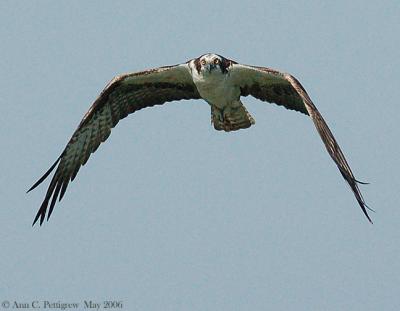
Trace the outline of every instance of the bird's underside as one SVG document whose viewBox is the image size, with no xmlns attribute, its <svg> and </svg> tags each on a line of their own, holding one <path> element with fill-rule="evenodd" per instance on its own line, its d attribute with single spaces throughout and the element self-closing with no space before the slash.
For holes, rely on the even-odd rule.
<svg viewBox="0 0 400 311">
<path fill-rule="evenodd" d="M 242 65 L 216 54 L 205 54 L 183 64 L 168 66 L 117 76 L 107 85 L 85 115 L 62 153 L 50 168 L 28 191 L 32 190 L 44 181 L 55 168 L 56 170 L 51 180 L 44 199 L 36 215 L 33 224 L 39 221 L 41 225 L 45 218 L 49 219 L 57 200 L 61 200 L 65 193 L 69 182 L 74 180 L 79 170 L 88 160 L 91 154 L 96 151 L 100 144 L 106 140 L 117 123 L 128 115 L 143 108 L 154 106 L 177 100 L 203 99 L 211 106 L 211 121 L 215 129 L 228 132 L 249 127 L 256 122 L 241 102 L 241 98 L 250 95 L 260 100 L 283 106 L 288 109 L 297 111 L 310 116 L 329 154 L 338 167 L 339 171 L 349 185 L 367 219 L 372 222 L 367 212 L 368 208 L 357 185 L 360 182 L 356 180 L 336 140 L 319 112 L 300 83 L 291 75 L 268 68 Z"/>
</svg>

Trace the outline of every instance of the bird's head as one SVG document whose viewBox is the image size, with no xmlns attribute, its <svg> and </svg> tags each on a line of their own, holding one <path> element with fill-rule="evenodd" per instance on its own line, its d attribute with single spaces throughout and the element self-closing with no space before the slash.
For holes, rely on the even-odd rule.
<svg viewBox="0 0 400 311">
<path fill-rule="evenodd" d="M 219 55 L 210 53 L 209 54 L 205 54 L 196 59 L 195 60 L 194 62 L 196 69 L 199 74 L 211 74 L 216 72 L 224 74 L 228 73 L 227 69 L 231 64 L 233 62 Z"/>
</svg>

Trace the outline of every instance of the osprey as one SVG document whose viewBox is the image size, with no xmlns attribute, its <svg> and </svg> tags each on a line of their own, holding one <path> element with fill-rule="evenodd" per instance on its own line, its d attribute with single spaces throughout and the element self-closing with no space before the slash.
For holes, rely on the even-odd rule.
<svg viewBox="0 0 400 311">
<path fill-rule="evenodd" d="M 298 80 L 291 75 L 269 68 L 244 65 L 216 54 L 206 54 L 182 64 L 161 67 L 144 71 L 119 75 L 112 79 L 94 102 L 81 121 L 62 153 L 50 168 L 28 191 L 32 190 L 42 183 L 57 166 L 48 188 L 44 199 L 33 222 L 33 226 L 40 218 L 40 226 L 47 215 L 48 221 L 57 200 L 62 199 L 70 181 L 74 180 L 80 168 L 109 136 L 113 127 L 122 119 L 128 115 L 143 108 L 159 105 L 176 100 L 203 99 L 211 106 L 211 122 L 216 130 L 229 132 L 247 128 L 255 123 L 254 118 L 248 113 L 240 98 L 250 95 L 260 100 L 274 103 L 310 116 L 328 152 L 352 190 L 365 216 L 372 223 L 367 211 L 367 206 L 358 187 L 357 183 L 365 184 L 355 178 L 338 144 L 323 118 Z"/>
</svg>

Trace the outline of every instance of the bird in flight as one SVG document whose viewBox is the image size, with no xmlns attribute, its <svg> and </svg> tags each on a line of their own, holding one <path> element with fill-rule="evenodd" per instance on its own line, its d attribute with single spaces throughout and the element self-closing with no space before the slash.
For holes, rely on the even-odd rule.
<svg viewBox="0 0 400 311">
<path fill-rule="evenodd" d="M 211 107 L 211 122 L 216 130 L 228 132 L 247 128 L 254 124 L 254 120 L 241 101 L 241 97 L 252 96 L 262 101 L 273 103 L 310 116 L 329 154 L 337 166 L 340 172 L 349 185 L 358 203 L 368 220 L 372 223 L 367 211 L 367 206 L 357 184 L 366 184 L 356 180 L 338 144 L 323 118 L 298 80 L 292 75 L 269 68 L 263 67 L 244 65 L 216 54 L 209 53 L 181 64 L 161 67 L 144 71 L 118 75 L 110 81 L 86 113 L 61 154 L 50 168 L 28 191 L 33 190 L 47 178 L 52 171 L 56 168 L 43 201 L 33 222 L 33 226 L 39 219 L 41 225 L 47 216 L 47 221 L 53 211 L 56 201 L 62 199 L 70 181 L 74 180 L 81 166 L 85 165 L 91 154 L 109 137 L 111 130 L 122 119 L 130 114 L 143 108 L 164 104 L 171 101 L 201 99 L 205 100 Z"/>
</svg>

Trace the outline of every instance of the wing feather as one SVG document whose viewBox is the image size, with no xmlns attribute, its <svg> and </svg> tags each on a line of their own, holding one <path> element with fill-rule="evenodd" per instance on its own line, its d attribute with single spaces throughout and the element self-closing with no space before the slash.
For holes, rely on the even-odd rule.
<svg viewBox="0 0 400 311">
<path fill-rule="evenodd" d="M 291 110 L 295 110 L 304 114 L 309 114 L 302 100 L 297 92 L 290 83 L 290 82 L 286 80 L 283 73 L 273 69 L 264 67 L 257 67 L 237 64 L 233 64 L 230 74 L 235 82 L 240 86 L 241 92 L 241 96 L 246 96 L 250 95 L 258 99 L 279 105 Z"/>
<path fill-rule="evenodd" d="M 337 166 L 341 174 L 350 187 L 358 203 L 368 220 L 372 223 L 372 221 L 368 214 L 367 209 L 371 210 L 365 202 L 357 183 L 361 183 L 355 178 L 349 165 L 340 147 L 322 116 L 311 100 L 305 89 L 296 78 L 289 74 L 280 72 L 270 68 L 233 64 L 230 73 L 235 82 L 241 89 L 241 96 L 251 95 L 258 99 L 283 106 L 288 109 L 296 110 L 310 116 L 330 156 Z"/>
<path fill-rule="evenodd" d="M 116 126 L 121 119 L 138 110 L 156 105 L 160 105 L 170 101 L 189 99 L 199 99 L 200 97 L 191 77 L 187 63 L 179 65 L 162 67 L 141 72 L 120 75 L 111 80 L 84 116 L 62 153 L 50 168 L 28 191 L 33 190 L 47 178 L 53 170 L 57 168 L 52 178 L 43 201 L 33 222 L 33 226 L 39 219 L 41 226 L 47 213 L 47 220 L 53 212 L 57 199 L 61 200 L 66 192 L 69 182 L 74 180 L 79 170 L 88 160 L 91 154 L 95 152 L 101 143 L 105 141 L 111 133 L 111 129 Z"/>
</svg>

